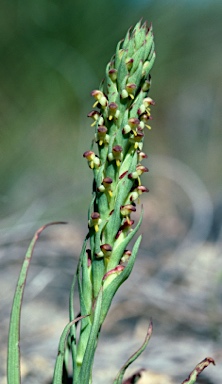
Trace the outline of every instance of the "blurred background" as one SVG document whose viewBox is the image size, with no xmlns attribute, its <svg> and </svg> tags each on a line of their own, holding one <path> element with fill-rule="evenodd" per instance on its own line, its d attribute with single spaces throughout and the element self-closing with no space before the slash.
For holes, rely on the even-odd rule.
<svg viewBox="0 0 222 384">
<path fill-rule="evenodd" d="M 152 73 L 152 85 L 150 95 L 157 103 L 152 109 L 152 130 L 147 132 L 145 150 L 149 157 L 145 164 L 151 171 L 143 180 L 150 190 L 150 194 L 143 198 L 146 213 L 142 230 L 145 234 L 141 252 L 141 263 L 149 256 L 147 270 L 139 263 L 134 275 L 136 288 L 142 272 L 145 280 L 150 276 L 148 291 L 153 293 L 144 298 L 141 291 L 141 317 L 144 299 L 149 306 L 157 324 L 172 326 L 172 317 L 168 316 L 177 301 L 180 315 L 175 315 L 178 329 L 193 331 L 215 341 L 221 340 L 221 270 L 222 180 L 221 175 L 222 153 L 222 109 L 221 105 L 222 95 L 222 2 L 214 0 L 111 0 L 97 0 L 90 2 L 79 0 L 68 0 L 61 2 L 54 0 L 3 0 L 1 5 L 0 66 L 0 111 L 1 117 L 0 140 L 0 222 L 2 266 L 6 267 L 6 258 L 10 259 L 13 265 L 22 259 L 23 251 L 16 253 L 12 245 L 21 246 L 41 224 L 53 220 L 67 220 L 72 228 L 63 233 L 63 253 L 68 252 L 67 261 L 75 248 L 77 256 L 87 227 L 87 211 L 91 196 L 92 174 L 82 156 L 83 152 L 89 148 L 93 133 L 86 115 L 92 108 L 91 90 L 96 89 L 104 75 L 105 66 L 113 54 L 118 41 L 125 36 L 126 30 L 142 18 L 153 24 L 157 57 Z M 140 308 L 134 306 L 134 310 L 127 312 L 131 325 L 140 312 Z M 68 261 L 64 268 L 63 288 L 67 281 L 67 272 L 72 264 Z M 12 297 L 6 295 L 3 308 Z M 59 231 L 53 236 L 54 241 L 61 236 Z M 168 289 L 168 305 L 163 294 Z M 53 282 L 53 277 L 46 281 L 45 287 Z M 196 312 L 203 314 L 194 318 L 190 315 Z M 194 269 L 187 271 L 195 258 Z M 118 303 L 113 313 L 118 317 Z M 41 264 L 39 271 L 43 271 L 46 266 Z M 3 292 L 7 292 L 7 280 Z"/>
</svg>

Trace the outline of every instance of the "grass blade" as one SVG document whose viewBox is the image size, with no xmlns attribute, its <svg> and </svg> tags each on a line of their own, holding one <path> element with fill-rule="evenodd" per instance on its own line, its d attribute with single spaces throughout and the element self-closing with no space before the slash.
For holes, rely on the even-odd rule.
<svg viewBox="0 0 222 384">
<path fill-rule="evenodd" d="M 129 367 L 129 365 L 133 363 L 140 355 L 145 349 L 149 341 L 152 334 L 152 328 L 153 330 L 152 322 L 150 322 L 148 330 L 144 341 L 141 347 L 128 359 L 119 372 L 116 377 L 113 383 L 114 384 L 122 384 L 123 377 L 127 368 Z"/>
<path fill-rule="evenodd" d="M 11 314 L 9 330 L 8 343 L 7 371 L 8 384 L 21 384 L 20 363 L 20 349 L 19 345 L 20 341 L 20 326 L 21 310 L 24 291 L 27 276 L 30 263 L 33 253 L 35 245 L 42 231 L 47 227 L 56 224 L 67 224 L 64 222 L 53 222 L 45 225 L 38 229 L 35 234 L 30 244 L 24 259 L 22 267 L 20 273 L 14 296 Z"/>
</svg>

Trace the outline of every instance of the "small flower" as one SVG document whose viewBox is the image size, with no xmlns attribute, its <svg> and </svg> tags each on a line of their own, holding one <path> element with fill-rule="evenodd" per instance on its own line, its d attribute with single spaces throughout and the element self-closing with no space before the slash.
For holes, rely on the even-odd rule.
<svg viewBox="0 0 222 384">
<path fill-rule="evenodd" d="M 119 109 L 118 111 L 118 106 L 115 102 L 111 102 L 108 106 L 108 119 L 111 120 L 115 117 L 116 118 L 118 118 L 120 113 Z"/>
<path fill-rule="evenodd" d="M 122 150 L 123 150 L 121 146 L 119 145 L 115 145 L 112 149 L 112 153 L 109 153 L 108 156 L 109 161 L 116 160 L 116 165 L 119 167 L 123 157 Z"/>
<path fill-rule="evenodd" d="M 127 250 L 125 250 L 122 257 L 121 256 L 120 262 L 121 266 L 123 263 L 127 263 L 128 262 L 130 257 L 132 253 L 131 251 Z"/>
<path fill-rule="evenodd" d="M 89 228 L 94 227 L 96 233 L 97 231 L 98 233 L 99 228 L 99 224 L 100 225 L 102 221 L 100 217 L 100 214 L 98 212 L 94 212 L 91 214 L 91 218 L 88 222 Z"/>
<path fill-rule="evenodd" d="M 91 93 L 91 94 L 96 100 L 96 101 L 93 106 L 94 109 L 95 105 L 96 107 L 98 103 L 103 107 L 107 106 L 108 102 L 106 97 L 103 92 L 102 92 L 99 90 L 93 90 Z"/>
<path fill-rule="evenodd" d="M 147 92 L 149 90 L 150 86 L 151 85 L 150 80 L 145 80 L 145 81 L 142 87 L 143 92 Z"/>
<path fill-rule="evenodd" d="M 150 115 L 150 105 L 155 105 L 155 102 L 149 97 L 147 97 L 143 99 L 143 103 L 140 106 L 137 112 L 138 114 L 139 115 L 140 115 L 146 112 L 149 117 Z"/>
<path fill-rule="evenodd" d="M 149 192 L 148 188 L 144 186 L 140 185 L 138 186 L 131 192 L 130 197 L 131 198 L 129 198 L 131 202 L 137 200 L 141 194 L 145 192 Z"/>
<path fill-rule="evenodd" d="M 130 136 L 129 141 L 133 143 L 134 144 L 134 148 L 137 149 L 137 148 L 142 149 L 142 141 L 144 137 L 144 133 L 142 132 L 137 132 L 137 134 L 136 135 L 132 135 Z"/>
<path fill-rule="evenodd" d="M 115 237 L 115 239 L 118 239 L 121 234 L 127 234 L 131 228 L 134 223 L 134 220 L 126 219 L 120 227 Z"/>
<path fill-rule="evenodd" d="M 133 173 L 128 174 L 128 178 L 131 179 L 138 179 L 138 182 L 140 186 L 141 184 L 140 179 L 139 175 L 140 177 L 144 172 L 148 172 L 149 171 L 148 168 L 140 164 L 136 166 L 136 171 L 132 172 Z"/>
<path fill-rule="evenodd" d="M 137 118 L 131 118 L 128 120 L 128 124 L 125 125 L 123 129 L 123 134 L 126 134 L 130 132 L 131 131 L 133 131 L 136 136 L 137 133 L 136 128 L 139 126 L 140 122 L 141 121 Z"/>
<path fill-rule="evenodd" d="M 110 69 L 108 73 L 109 75 L 109 76 L 113 82 L 115 82 L 117 78 L 117 70 L 113 68 L 111 69 Z"/>
<path fill-rule="evenodd" d="M 112 246 L 109 244 L 104 244 L 100 246 L 100 248 L 104 256 L 104 257 L 109 258 L 111 256 L 112 250 Z"/>
<path fill-rule="evenodd" d="M 133 83 L 128 83 L 125 88 L 121 93 L 121 96 L 123 99 L 128 97 L 128 96 L 132 99 L 134 99 L 134 93 L 137 87 L 137 85 Z"/>
<path fill-rule="evenodd" d="M 113 181 L 112 178 L 108 177 L 105 177 L 102 182 L 102 185 L 97 189 L 101 192 L 106 192 L 111 196 L 112 196 L 112 192 L 111 185 Z"/>
<path fill-rule="evenodd" d="M 103 125 L 104 120 L 103 118 L 98 111 L 92 110 L 92 111 L 88 113 L 87 117 L 89 117 L 93 119 L 95 121 L 90 125 L 93 126 L 98 122 L 99 125 Z"/>
<path fill-rule="evenodd" d="M 136 211 L 136 209 L 135 205 L 131 204 L 127 204 L 125 205 L 120 207 L 120 211 L 122 216 L 126 217 L 127 222 L 128 222 L 130 226 L 131 224 L 130 215 L 131 213 Z"/>
<path fill-rule="evenodd" d="M 148 157 L 144 152 L 140 151 L 138 151 L 138 161 L 140 162 L 144 159 Z"/>
<path fill-rule="evenodd" d="M 150 125 L 147 124 L 148 120 L 152 120 L 152 116 L 147 114 L 148 113 L 144 113 L 144 114 L 141 115 L 143 116 L 140 116 L 141 123 L 142 121 L 146 127 L 150 130 L 151 129 Z"/>
<path fill-rule="evenodd" d="M 100 160 L 97 155 L 96 156 L 94 152 L 89 150 L 89 151 L 84 152 L 83 157 L 84 157 L 88 160 L 88 164 L 91 169 L 93 169 L 95 166 L 96 168 L 100 166 Z"/>
<path fill-rule="evenodd" d="M 108 144 L 109 142 L 109 138 L 110 138 L 108 134 L 107 133 L 107 128 L 104 126 L 99 126 L 97 130 L 97 133 L 95 138 L 96 142 L 98 142 L 100 146 L 103 144 Z"/>
</svg>

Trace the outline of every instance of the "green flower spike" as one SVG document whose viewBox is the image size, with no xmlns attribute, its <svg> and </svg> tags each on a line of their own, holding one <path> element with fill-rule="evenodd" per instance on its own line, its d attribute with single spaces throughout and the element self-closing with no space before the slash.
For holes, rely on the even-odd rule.
<svg viewBox="0 0 222 384">
<path fill-rule="evenodd" d="M 93 120 L 94 134 L 94 143 L 96 147 L 85 152 L 84 156 L 93 172 L 93 197 L 89 212 L 88 224 L 89 230 L 83 249 L 77 273 L 80 298 L 80 307 L 81 316 L 91 315 L 82 319 L 79 339 L 73 355 L 77 362 L 74 366 L 74 375 L 78 383 L 88 383 L 91 379 L 91 369 L 100 329 L 116 292 L 119 287 L 129 276 L 133 267 L 141 239 L 141 235 L 136 241 L 132 250 L 127 250 L 127 246 L 139 229 L 142 219 L 142 213 L 139 221 L 135 227 L 131 216 L 136 210 L 136 202 L 143 192 L 148 192 L 147 188 L 141 185 L 140 176 L 149 170 L 140 163 L 146 156 L 142 151 L 145 134 L 144 128 L 149 127 L 148 123 L 151 119 L 150 106 L 154 104 L 153 100 L 148 96 L 151 82 L 150 71 L 153 65 L 155 58 L 152 27 L 148 28 L 147 24 L 139 22 L 134 29 L 129 30 L 124 40 L 118 43 L 116 52 L 106 67 L 105 79 L 97 90 L 93 90 L 91 94 L 95 100 L 92 111 L 87 115 Z M 85 250 L 88 242 L 90 249 Z M 93 328 L 99 331 L 93 333 Z M 69 321 L 73 321 L 72 315 Z M 75 335 L 73 330 L 73 340 Z"/>
</svg>

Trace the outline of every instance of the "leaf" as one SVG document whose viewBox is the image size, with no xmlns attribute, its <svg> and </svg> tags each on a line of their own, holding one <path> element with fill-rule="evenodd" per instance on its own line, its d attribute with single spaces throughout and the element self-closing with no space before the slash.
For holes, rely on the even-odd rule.
<svg viewBox="0 0 222 384">
<path fill-rule="evenodd" d="M 21 382 L 20 371 L 20 350 L 19 346 L 20 340 L 20 326 L 21 310 L 24 291 L 27 276 L 30 263 L 33 253 L 35 245 L 39 237 L 43 230 L 49 226 L 57 224 L 67 224 L 64 222 L 52 222 L 43 226 L 37 230 L 28 248 L 20 273 L 14 296 L 11 314 L 9 330 L 8 343 L 7 375 L 8 384 L 18 384 Z"/>
<path fill-rule="evenodd" d="M 59 344 L 58 353 L 55 365 L 54 372 L 53 380 L 53 384 L 62 384 L 63 372 L 63 367 L 65 355 L 67 339 L 68 336 L 71 328 L 75 323 L 90 315 L 85 315 L 87 316 L 82 316 L 78 317 L 74 320 L 67 324 L 62 333 Z"/>
<path fill-rule="evenodd" d="M 193 371 L 192 371 L 187 379 L 182 382 L 182 384 L 192 384 L 196 383 L 196 380 L 200 373 L 207 367 L 212 363 L 214 366 L 215 364 L 215 363 L 214 359 L 210 357 L 206 357 L 205 359 L 198 364 L 196 366 Z"/>
<path fill-rule="evenodd" d="M 122 384 L 123 377 L 127 368 L 129 367 L 129 365 L 133 363 L 141 354 L 145 349 L 149 341 L 152 334 L 152 328 L 153 330 L 152 321 L 150 321 L 150 322 L 146 336 L 144 341 L 141 347 L 128 359 L 119 372 L 116 377 L 113 383 L 114 384 Z"/>
<path fill-rule="evenodd" d="M 102 298 L 103 292 L 102 288 L 101 288 L 96 301 L 94 314 L 93 321 L 90 334 L 85 352 L 82 364 L 80 373 L 78 379 L 78 383 L 89 383 L 90 381 L 91 374 L 94 356 L 95 351 L 97 342 L 97 340 L 100 328 L 100 318 L 102 303 Z"/>
</svg>

